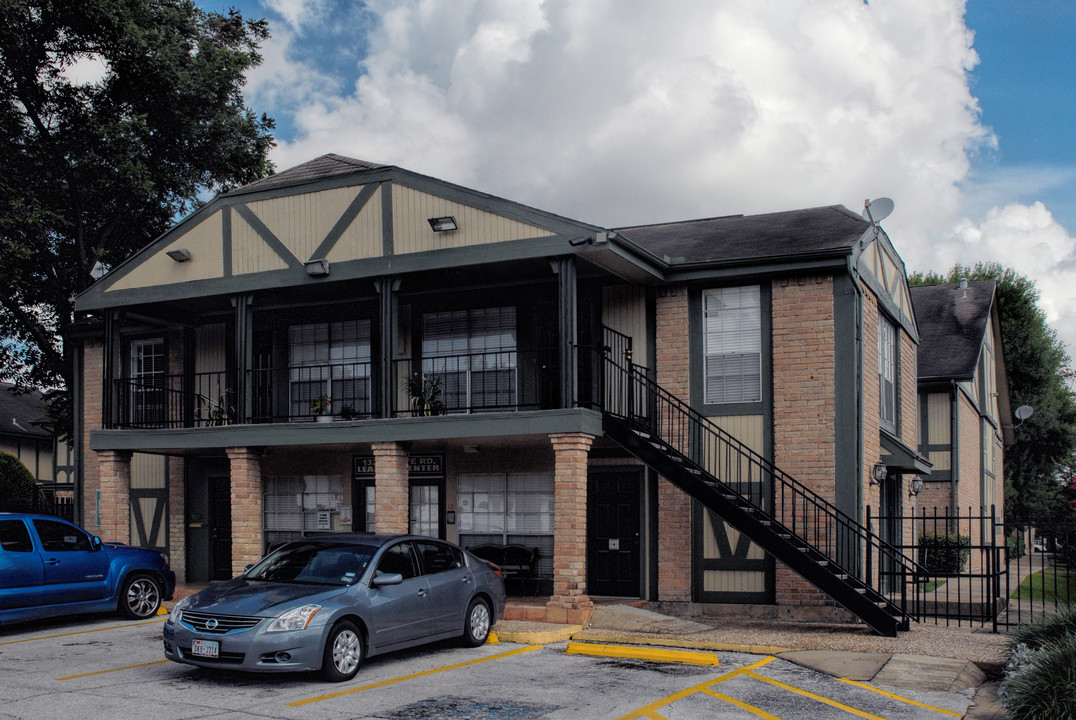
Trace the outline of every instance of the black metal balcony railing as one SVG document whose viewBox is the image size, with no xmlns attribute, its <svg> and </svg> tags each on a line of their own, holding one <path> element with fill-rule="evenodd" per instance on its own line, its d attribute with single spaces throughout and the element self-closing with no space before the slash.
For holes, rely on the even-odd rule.
<svg viewBox="0 0 1076 720">
<path fill-rule="evenodd" d="M 190 428 L 252 423 L 314 422 L 318 415 L 347 420 L 381 417 L 383 405 L 377 396 L 377 368 L 371 362 L 340 362 L 259 368 L 246 373 L 246 407 L 240 407 L 236 384 L 228 371 L 115 380 L 115 428 Z M 387 404 L 390 417 L 550 409 L 560 407 L 559 376 L 553 349 L 534 351 L 508 351 L 398 360 L 392 363 L 391 389 Z"/>
</svg>

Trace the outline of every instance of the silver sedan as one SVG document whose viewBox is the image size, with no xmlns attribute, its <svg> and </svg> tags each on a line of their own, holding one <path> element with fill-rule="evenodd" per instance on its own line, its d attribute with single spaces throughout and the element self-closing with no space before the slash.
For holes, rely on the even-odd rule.
<svg viewBox="0 0 1076 720">
<path fill-rule="evenodd" d="M 164 654 L 168 659 L 197 666 L 263 672 L 318 670 L 326 681 L 341 681 L 353 678 L 365 657 L 454 637 L 471 647 L 485 643 L 491 627 L 503 614 L 506 596 L 498 567 L 448 542 L 427 537 L 338 534 L 306 538 L 288 543 L 269 554 L 240 577 L 213 585 L 176 603 L 163 628 Z"/>
</svg>

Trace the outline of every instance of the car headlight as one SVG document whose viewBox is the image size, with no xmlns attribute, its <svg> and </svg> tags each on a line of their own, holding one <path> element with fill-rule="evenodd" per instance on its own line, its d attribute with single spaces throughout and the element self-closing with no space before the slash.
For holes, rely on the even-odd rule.
<svg viewBox="0 0 1076 720">
<path fill-rule="evenodd" d="M 305 629 L 315 614 L 321 609 L 321 605 L 311 604 L 290 610 L 272 621 L 265 632 L 279 632 Z"/>
<path fill-rule="evenodd" d="M 182 617 L 182 610 L 190 604 L 192 596 L 186 596 L 175 603 L 167 619 L 167 624 L 178 624 Z"/>
</svg>

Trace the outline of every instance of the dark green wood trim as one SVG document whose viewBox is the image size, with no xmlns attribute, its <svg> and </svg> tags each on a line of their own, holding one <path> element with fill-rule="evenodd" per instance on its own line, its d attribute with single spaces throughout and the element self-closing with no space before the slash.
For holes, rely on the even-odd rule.
<svg viewBox="0 0 1076 720">
<path fill-rule="evenodd" d="M 862 349 L 859 344 L 860 295 L 850 276 L 842 274 L 834 277 L 833 319 L 834 325 L 834 369 L 835 405 L 834 409 L 835 463 L 835 505 L 843 512 L 853 518 L 860 517 L 860 402 L 863 390 L 860 369 Z"/>
<path fill-rule="evenodd" d="M 371 169 L 357 169 L 353 172 L 340 174 L 314 181 L 300 180 L 266 189 L 254 189 L 245 191 L 241 188 L 215 198 L 212 202 L 226 204 L 244 204 L 258 201 L 306 194 L 345 187 L 372 184 L 391 180 L 400 169 L 390 166 Z"/>
<path fill-rule="evenodd" d="M 393 184 L 390 182 L 384 182 L 381 186 L 382 190 L 381 199 L 382 221 L 382 248 L 383 254 L 386 258 L 394 256 L 394 218 L 392 196 L 392 190 Z"/>
<path fill-rule="evenodd" d="M 225 278 L 229 278 L 233 276 L 232 217 L 231 211 L 231 207 L 224 207 L 222 210 L 222 273 Z"/>
<path fill-rule="evenodd" d="M 380 185 L 373 183 L 366 185 L 351 202 L 309 259 L 326 258 L 343 234 L 370 200 Z"/>
<path fill-rule="evenodd" d="M 561 370 L 561 405 L 567 405 L 573 402 L 576 397 L 575 350 L 578 340 L 578 278 L 574 257 L 564 256 L 551 260 L 558 282 L 558 319 L 559 359 Z"/>
<path fill-rule="evenodd" d="M 237 204 L 233 207 L 239 215 L 250 224 L 257 234 L 269 247 L 276 254 L 291 268 L 302 267 L 302 263 L 275 235 L 246 205 Z"/>
<path fill-rule="evenodd" d="M 346 447 L 364 443 L 394 441 L 403 442 L 435 441 L 484 437 L 509 437 L 581 432 L 598 437 L 604 435 L 600 413 L 584 409 L 437 416 L 430 418 L 401 418 L 325 423 L 284 423 L 177 429 L 145 430 L 91 430 L 90 449 L 171 454 L 218 452 L 230 447 L 291 447 L 336 445 Z"/>
<path fill-rule="evenodd" d="M 844 271 L 846 267 L 846 253 L 837 256 L 791 261 L 785 258 L 768 261 L 761 259 L 751 259 L 747 261 L 727 264 L 716 263 L 679 266 L 674 262 L 668 265 L 664 273 L 664 279 L 669 282 L 696 283 L 710 282 L 719 285 L 740 285 L 769 282 L 779 275 L 825 271 Z"/>
</svg>

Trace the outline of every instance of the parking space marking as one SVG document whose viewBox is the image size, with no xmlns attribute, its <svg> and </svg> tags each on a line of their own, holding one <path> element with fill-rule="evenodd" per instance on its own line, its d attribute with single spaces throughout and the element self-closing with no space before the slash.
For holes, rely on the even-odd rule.
<svg viewBox="0 0 1076 720">
<path fill-rule="evenodd" d="M 717 692 L 711 689 L 704 689 L 702 692 L 709 695 L 738 707 L 766 720 L 781 720 L 781 719 L 757 707 L 744 702 L 732 697 Z"/>
<path fill-rule="evenodd" d="M 717 654 L 712 652 L 671 649 L 664 648 L 660 649 L 635 646 L 614 645 L 593 643 L 570 642 L 565 650 L 566 654 L 575 654 L 601 657 L 635 659 L 656 662 L 673 662 L 706 666 L 715 666 L 720 664 Z"/>
<path fill-rule="evenodd" d="M 699 692 L 707 690 L 712 686 L 744 674 L 749 674 L 753 670 L 761 667 L 775 660 L 775 656 L 769 656 L 750 665 L 742 667 L 678 692 L 642 707 L 623 716 L 618 720 L 632 720 L 643 717 L 652 718 L 662 718 L 656 711 L 660 708 Z"/>
<path fill-rule="evenodd" d="M 839 681 L 869 690 L 902 702 L 939 712 L 958 717 L 963 717 L 963 713 L 953 711 L 925 704 L 872 686 L 864 683 L 845 678 L 838 678 Z"/>
<path fill-rule="evenodd" d="M 474 665 L 494 660 L 501 659 L 542 648 L 542 645 L 531 645 L 486 657 L 424 671 L 379 682 L 348 689 L 329 694 L 286 703 L 290 707 L 297 707 L 340 697 L 368 690 L 387 686 L 401 682 L 427 676 L 446 671 Z"/>
<path fill-rule="evenodd" d="M 886 719 L 830 699 L 762 675 L 757 674 L 753 672 L 747 672 L 746 675 L 754 679 L 762 681 L 786 690 L 815 700 L 839 709 L 854 715 L 872 720 L 886 720 Z"/>
<path fill-rule="evenodd" d="M 41 640 L 53 639 L 91 633 L 100 632 L 128 627 L 164 622 L 165 618 L 161 618 L 153 620 L 105 627 L 59 634 L 26 638 L 15 640 L 0 642 L 0 646 L 10 645 L 15 644 Z"/>
<path fill-rule="evenodd" d="M 165 663 L 172 662 L 167 659 L 115 668 L 101 670 L 75 675 L 56 678 L 57 681 L 63 681 L 87 677 L 115 672 Z"/>
</svg>

